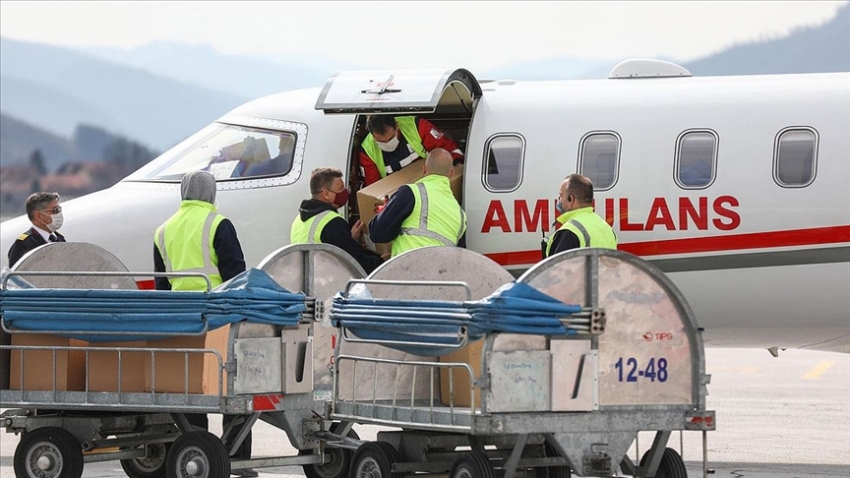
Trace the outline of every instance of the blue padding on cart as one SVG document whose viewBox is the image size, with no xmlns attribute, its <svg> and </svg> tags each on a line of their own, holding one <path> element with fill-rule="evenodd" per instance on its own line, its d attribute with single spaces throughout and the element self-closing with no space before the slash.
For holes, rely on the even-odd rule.
<svg viewBox="0 0 850 478">
<path fill-rule="evenodd" d="M 525 283 L 519 282 L 512 282 L 501 287 L 488 297 L 475 302 L 468 303 L 468 308 L 472 316 L 472 327 L 481 333 L 500 332 L 542 335 L 574 335 L 576 331 L 568 328 L 559 320 L 581 311 L 581 306 L 566 304 Z"/>
<path fill-rule="evenodd" d="M 178 291 L 76 289 L 0 289 L 0 310 L 7 327 L 30 331 L 51 332 L 93 342 L 148 340 L 179 334 L 197 334 L 240 321 L 292 327 L 298 323 L 305 308 L 305 294 L 288 292 L 266 273 L 258 269 L 249 269 L 209 292 Z M 108 332 L 109 336 L 80 333 L 62 334 L 63 331 Z"/>
<path fill-rule="evenodd" d="M 385 341 L 387 346 L 413 354 L 431 356 L 444 354 L 456 348 L 445 347 L 458 342 L 463 330 L 467 331 L 469 341 L 477 340 L 487 333 L 497 332 L 542 335 L 573 335 L 576 331 L 564 325 L 560 319 L 581 311 L 581 306 L 565 304 L 524 283 L 513 282 L 502 287 L 489 296 L 479 301 L 456 302 L 444 301 L 414 301 L 375 299 L 354 294 L 347 298 L 339 295 L 334 299 L 330 314 L 333 325 L 343 325 L 361 339 Z M 403 344 L 399 342 L 417 342 L 424 345 Z"/>
</svg>

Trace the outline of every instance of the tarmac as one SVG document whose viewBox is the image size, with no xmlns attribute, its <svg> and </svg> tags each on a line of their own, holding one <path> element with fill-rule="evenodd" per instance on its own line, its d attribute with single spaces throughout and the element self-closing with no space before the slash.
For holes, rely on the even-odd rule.
<svg viewBox="0 0 850 478">
<path fill-rule="evenodd" d="M 824 352 L 797 350 L 782 351 L 776 359 L 765 350 L 745 349 L 706 349 L 707 372 L 713 376 L 709 387 L 708 408 L 717 412 L 717 430 L 708 433 L 708 467 L 715 472 L 709 476 L 727 478 L 775 478 L 850 477 L 850 355 Z M 285 455 L 295 453 L 283 432 L 261 422 L 254 430 L 254 456 Z M 703 476 L 701 433 L 687 432 L 681 435 L 674 433 L 668 446 L 682 451 L 691 478 Z M 13 478 L 12 459 L 19 437 L 0 432 L 0 478 Z M 83 476 L 87 478 L 125 477 L 118 462 L 88 464 Z M 282 467 L 259 470 L 261 477 L 304 477 L 301 467 Z M 379 427 L 356 426 L 362 439 L 374 439 Z M 211 417 L 212 432 L 220 432 L 220 419 Z M 651 434 L 642 435 L 638 443 L 645 447 L 651 443 Z M 633 447 L 629 456 L 640 456 Z"/>
</svg>

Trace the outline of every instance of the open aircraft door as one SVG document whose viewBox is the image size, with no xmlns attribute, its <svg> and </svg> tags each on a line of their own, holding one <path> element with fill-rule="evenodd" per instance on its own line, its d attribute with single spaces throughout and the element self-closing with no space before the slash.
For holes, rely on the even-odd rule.
<svg viewBox="0 0 850 478">
<path fill-rule="evenodd" d="M 407 70 L 396 72 L 387 70 L 355 71 L 337 73 L 328 79 L 318 99 L 315 108 L 329 114 L 369 114 L 382 113 L 386 114 L 413 113 L 464 113 L 471 116 L 476 101 L 482 94 L 481 88 L 472 74 L 463 68 L 454 70 Z"/>
</svg>

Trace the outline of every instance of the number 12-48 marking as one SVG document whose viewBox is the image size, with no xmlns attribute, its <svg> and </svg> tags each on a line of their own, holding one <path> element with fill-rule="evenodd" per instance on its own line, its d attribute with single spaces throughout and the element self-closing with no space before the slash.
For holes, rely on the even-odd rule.
<svg viewBox="0 0 850 478">
<path fill-rule="evenodd" d="M 640 377 L 646 378 L 653 382 L 657 379 L 661 383 L 666 382 L 668 377 L 667 366 L 668 364 L 666 358 L 650 358 L 645 368 L 639 371 L 638 361 L 633 357 L 626 358 L 620 357 L 615 366 L 618 372 L 618 381 L 637 382 Z"/>
</svg>

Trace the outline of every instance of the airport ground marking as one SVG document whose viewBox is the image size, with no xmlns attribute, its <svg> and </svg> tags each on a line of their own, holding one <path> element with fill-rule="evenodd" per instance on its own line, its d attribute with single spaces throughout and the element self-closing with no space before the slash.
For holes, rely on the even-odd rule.
<svg viewBox="0 0 850 478">
<path fill-rule="evenodd" d="M 825 360 L 820 362 L 811 369 L 804 375 L 802 377 L 803 380 L 816 380 L 818 379 L 831 368 L 834 366 L 835 362 L 834 360 Z"/>
</svg>

